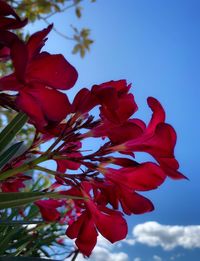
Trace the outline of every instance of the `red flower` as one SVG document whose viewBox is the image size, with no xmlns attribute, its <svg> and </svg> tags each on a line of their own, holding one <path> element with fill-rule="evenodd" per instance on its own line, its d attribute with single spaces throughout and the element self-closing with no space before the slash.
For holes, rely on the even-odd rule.
<svg viewBox="0 0 200 261">
<path fill-rule="evenodd" d="M 59 220 L 61 216 L 59 211 L 57 209 L 65 204 L 64 201 L 51 199 L 47 199 L 49 200 L 39 200 L 35 202 L 35 206 L 36 204 L 39 208 L 42 216 L 44 220 L 49 221 L 55 221 Z"/>
<path fill-rule="evenodd" d="M 78 219 L 67 228 L 66 235 L 72 239 L 76 238 L 75 242 L 80 251 L 85 255 L 88 256 L 92 253 L 91 252 L 96 244 L 98 234 L 97 230 L 108 240 L 113 243 L 117 241 L 121 240 L 125 238 L 127 234 L 127 225 L 120 212 L 112 211 L 107 208 L 99 209 L 90 201 L 86 206 L 90 205 L 91 209 L 84 211 Z M 87 212 L 91 210 L 93 212 Z"/>
<path fill-rule="evenodd" d="M 124 138 L 124 142 L 117 146 L 114 146 L 113 149 L 114 150 L 120 151 L 125 153 L 129 153 L 133 151 L 137 151 L 146 152 L 152 155 L 160 165 L 167 175 L 175 179 L 186 178 L 181 173 L 177 171 L 179 167 L 178 163 L 174 156 L 174 149 L 176 142 L 176 134 L 172 126 L 168 124 L 164 123 L 165 118 L 165 114 L 163 108 L 157 100 L 153 98 L 149 98 L 148 103 L 153 111 L 152 119 L 146 129 L 137 137 L 133 139 L 128 140 Z M 126 137 L 126 128 L 122 133 L 122 137 Z"/>
<path fill-rule="evenodd" d="M 106 119 L 111 122 L 115 124 L 123 123 L 124 122 L 137 110 L 137 106 L 134 100 L 134 96 L 128 92 L 131 86 L 132 85 L 127 85 L 126 81 L 124 80 L 120 80 L 118 81 L 112 81 L 108 82 L 98 85 L 94 85 L 92 88 L 91 92 L 97 97 L 99 105 L 100 104 L 101 105 L 100 110 L 100 116 L 104 119 Z"/>
<path fill-rule="evenodd" d="M 106 205 L 109 203 L 114 207 L 112 208 L 118 209 L 118 202 L 120 202 L 123 210 L 127 215 L 134 214 L 140 214 L 151 211 L 154 209 L 152 202 L 134 191 L 142 191 L 151 190 L 156 188 L 161 185 L 164 181 L 166 176 L 162 170 L 159 166 L 153 163 L 148 162 L 141 164 L 135 164 L 135 166 L 117 169 L 105 168 L 107 169 L 99 169 L 104 175 L 106 179 L 105 183 L 98 182 L 94 182 L 94 186 L 100 189 L 101 193 L 95 194 L 98 204 L 102 203 Z M 127 163 L 130 164 L 130 162 Z"/>
<path fill-rule="evenodd" d="M 56 160 L 57 166 L 57 171 L 65 173 L 66 170 L 68 169 L 72 170 L 76 170 L 80 168 L 81 164 L 79 161 L 79 160 L 82 156 L 83 155 L 79 152 L 77 150 L 81 148 L 81 143 L 79 142 L 73 143 L 68 143 L 59 151 L 59 155 L 63 157 L 63 156 L 67 158 L 65 159 L 58 159 Z"/>
<path fill-rule="evenodd" d="M 15 45 L 15 49 L 10 49 L 14 53 L 13 61 L 15 72 L 10 75 L 0 79 L 0 90 L 13 90 L 18 91 L 18 95 L 16 101 L 18 108 L 26 113 L 30 116 L 31 120 L 37 127 L 42 128 L 50 122 L 57 123 L 64 119 L 71 110 L 71 106 L 66 95 L 56 90 L 58 89 L 65 90 L 70 88 L 75 84 L 77 77 L 77 73 L 74 67 L 69 64 L 62 55 L 51 55 L 46 52 L 39 53 L 44 43 L 47 35 L 53 26 L 49 26 L 48 28 L 34 34 L 30 38 L 27 44 L 23 46 L 17 43 Z M 56 107 L 51 105 L 56 104 Z"/>
<path fill-rule="evenodd" d="M 72 104 L 72 112 L 76 113 L 80 113 L 83 114 L 88 112 L 98 104 L 98 101 L 96 97 L 91 91 L 86 88 L 83 88 L 77 93 Z"/>
<path fill-rule="evenodd" d="M 103 183 L 97 182 L 95 182 L 94 185 L 99 191 L 100 189 L 100 194 L 98 191 L 96 195 L 95 194 L 95 199 L 98 203 L 99 204 L 108 205 L 106 204 L 111 204 L 114 209 L 118 209 L 119 207 L 119 203 L 120 203 L 124 213 L 128 215 L 135 214 L 141 214 L 155 210 L 154 209 L 154 207 L 150 200 L 143 196 L 135 192 L 131 189 L 122 185 L 114 183 L 113 183 L 109 181 Z"/>
<path fill-rule="evenodd" d="M 12 29 L 17 29 L 23 27 L 27 24 L 28 19 L 21 20 L 20 18 L 12 8 L 4 1 L 0 1 L 0 59 L 1 61 L 5 61 L 9 59 L 14 57 L 14 52 L 11 51 L 10 48 L 16 48 L 17 44 L 15 43 L 21 43 L 20 39 L 13 33 L 5 31 L 7 30 Z"/>
<path fill-rule="evenodd" d="M 31 178 L 31 177 L 23 175 L 17 175 L 19 176 L 9 178 L 4 181 L 1 181 L 0 187 L 3 193 L 4 192 L 19 192 L 20 189 L 25 187 L 24 181 L 32 179 Z"/>
<path fill-rule="evenodd" d="M 124 168 L 116 169 L 108 168 L 101 170 L 102 169 L 99 170 L 103 173 L 106 178 L 114 183 L 118 184 L 123 185 L 131 189 L 136 190 L 143 191 L 155 189 L 159 186 L 164 182 L 166 176 L 162 169 L 156 164 L 151 162 L 147 162 L 145 163 L 139 164 L 136 166 Z"/>
<path fill-rule="evenodd" d="M 0 48 L 0 61 L 5 61 L 9 60 L 10 56 L 10 49 L 7 47 L 4 47 Z"/>
<path fill-rule="evenodd" d="M 90 183 L 85 182 L 81 185 L 86 189 L 82 192 L 82 196 L 90 198 L 85 201 L 85 209 L 75 222 L 70 225 L 69 226 L 65 234 L 72 239 L 76 238 L 75 242 L 80 251 L 85 255 L 88 256 L 92 253 L 91 252 L 96 244 L 98 234 L 97 230 L 108 240 L 113 243 L 117 241 L 125 238 L 127 234 L 127 225 L 121 213 L 117 211 L 111 210 L 107 208 L 102 206 L 98 206 L 93 202 L 88 193 L 91 188 Z M 77 191 L 77 195 L 81 195 L 79 191 Z"/>
<path fill-rule="evenodd" d="M 1 30 L 16 29 L 23 27 L 27 24 L 28 20 L 27 19 L 21 20 L 20 18 L 14 10 L 4 1 L 0 0 L 0 28 Z"/>
</svg>

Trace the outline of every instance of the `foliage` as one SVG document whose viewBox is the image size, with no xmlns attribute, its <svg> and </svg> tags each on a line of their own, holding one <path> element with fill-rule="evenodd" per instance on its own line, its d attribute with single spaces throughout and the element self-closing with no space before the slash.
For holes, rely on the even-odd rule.
<svg viewBox="0 0 200 261">
<path fill-rule="evenodd" d="M 58 13 L 65 12 L 70 9 L 74 8 L 76 17 L 80 19 L 83 14 L 83 7 L 81 4 L 85 1 L 81 0 L 50 0 L 52 1 L 46 0 L 11 0 L 7 2 L 16 9 L 19 16 L 28 18 L 30 22 L 34 23 L 35 21 L 40 20 L 44 21 L 46 24 L 50 24 L 49 18 Z M 73 32 L 71 36 L 63 34 L 56 28 L 53 29 L 54 31 L 67 40 L 74 41 L 75 45 L 72 52 L 74 54 L 79 53 L 83 58 L 88 50 L 89 52 L 90 46 L 94 41 L 90 38 L 90 29 L 86 28 L 78 29 L 74 26 L 72 26 L 74 32 Z M 94 0 L 90 0 L 91 3 L 97 2 Z"/>
</svg>

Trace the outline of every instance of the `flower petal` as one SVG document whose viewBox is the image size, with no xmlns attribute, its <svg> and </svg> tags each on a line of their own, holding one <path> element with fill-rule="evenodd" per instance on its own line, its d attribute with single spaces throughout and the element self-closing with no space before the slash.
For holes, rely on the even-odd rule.
<svg viewBox="0 0 200 261">
<path fill-rule="evenodd" d="M 87 218 L 86 220 L 85 218 L 84 224 L 81 229 L 81 230 L 79 233 L 78 237 L 75 242 L 78 248 L 82 254 L 88 257 L 89 257 L 97 242 L 97 238 L 98 234 L 96 230 L 95 226 L 92 219 Z"/>
<path fill-rule="evenodd" d="M 140 190 L 142 191 L 155 189 L 163 183 L 166 177 L 165 173 L 164 172 L 161 167 L 160 167 L 156 164 L 155 163 L 147 162 L 134 167 L 122 168 L 117 170 L 115 169 L 107 168 L 107 169 L 104 173 L 107 179 L 117 184 L 121 184 L 125 185 L 125 186 L 135 190 Z"/>
<path fill-rule="evenodd" d="M 69 160 L 65 159 L 67 160 L 60 159 L 56 160 L 57 164 L 57 171 L 64 173 L 68 169 L 72 170 L 76 170 L 80 168 L 81 164 L 82 163 L 77 162 L 76 159 L 76 158 L 80 158 L 82 156 L 81 153 L 75 152 L 73 153 L 68 154 L 64 155 L 64 154 L 61 156 L 65 156 L 69 158 L 74 158 L 74 162 L 73 160 Z"/>
<path fill-rule="evenodd" d="M 66 233 L 67 236 L 72 239 L 77 238 L 75 242 L 78 248 L 83 255 L 88 256 L 90 255 L 92 251 L 96 244 L 97 240 L 98 233 L 97 232 L 93 221 L 88 215 L 86 212 L 83 212 L 81 216 L 71 225 L 67 228 Z"/>
<path fill-rule="evenodd" d="M 149 132 L 153 132 L 156 128 L 158 124 L 164 122 L 165 120 L 165 112 L 162 106 L 159 102 L 159 101 L 152 97 L 148 97 L 147 101 L 149 106 L 153 112 L 151 120 L 148 126 L 147 130 L 148 134 Z"/>
<path fill-rule="evenodd" d="M 37 100 L 32 96 L 24 89 L 23 91 L 20 91 L 18 96 L 16 100 L 16 104 L 20 110 L 21 110 L 27 114 L 30 117 L 31 121 L 35 123 L 39 128 L 43 128 L 43 126 L 47 125 L 47 122 L 45 118 L 41 107 L 39 106 L 38 105 Z"/>
<path fill-rule="evenodd" d="M 77 79 L 78 75 L 76 69 L 61 55 L 51 55 L 47 53 L 41 53 L 31 62 L 28 68 L 26 78 L 28 82 L 37 83 L 35 82 L 42 83 L 53 88 L 59 89 L 66 90 L 72 87 L 75 83 Z"/>
<path fill-rule="evenodd" d="M 36 204 L 39 208 L 43 218 L 47 221 L 55 221 L 59 219 L 60 218 L 60 214 L 58 210 L 55 208 L 61 207 L 63 204 L 63 202 L 58 200 L 50 199 L 46 200 L 39 200 L 35 202 L 35 206 Z"/>
<path fill-rule="evenodd" d="M 97 227 L 99 232 L 107 239 L 112 243 L 123 239 L 126 237 L 128 229 L 127 228 L 127 224 L 121 213 L 116 211 L 111 211 L 111 209 L 109 214 L 105 214 L 100 212 L 95 214 L 95 223 Z"/>
<path fill-rule="evenodd" d="M 134 192 L 124 189 L 122 190 L 121 188 L 120 193 L 119 199 L 122 206 L 123 211 L 128 215 L 135 214 L 141 214 L 155 210 L 154 209 L 154 207 L 150 200 Z"/>
<path fill-rule="evenodd" d="M 44 45 L 47 39 L 46 37 L 51 30 L 53 26 L 54 25 L 49 25 L 48 27 L 31 35 L 27 43 L 27 46 L 29 55 L 29 59 L 33 57 L 38 54 Z"/>
<path fill-rule="evenodd" d="M 71 110 L 71 106 L 67 97 L 65 94 L 58 91 L 57 90 L 43 87 L 44 86 L 36 85 L 38 86 L 34 86 L 34 88 L 27 90 L 31 96 L 35 99 L 38 105 L 41 109 L 43 113 L 45 118 L 50 121 L 56 122 L 60 122 L 61 121 L 69 114 Z"/>
</svg>

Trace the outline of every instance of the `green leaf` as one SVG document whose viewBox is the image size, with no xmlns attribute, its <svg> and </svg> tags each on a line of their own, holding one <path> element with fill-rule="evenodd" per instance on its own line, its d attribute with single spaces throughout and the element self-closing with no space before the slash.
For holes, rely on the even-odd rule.
<svg viewBox="0 0 200 261">
<path fill-rule="evenodd" d="M 76 6 L 75 12 L 77 17 L 80 18 L 82 14 L 81 11 L 82 9 L 79 5 L 77 8 Z"/>
<path fill-rule="evenodd" d="M 79 52 L 79 51 L 81 47 L 81 45 L 80 44 L 76 44 L 73 49 L 72 53 L 75 54 L 78 52 Z"/>
<path fill-rule="evenodd" d="M 8 245 L 8 244 L 14 235 L 18 233 L 19 229 L 20 228 L 12 228 L 10 229 L 9 229 L 7 233 L 1 237 L 0 246 L 0 254 L 3 254 L 5 249 L 7 249 Z M 2 259 L 0 258 L 0 261 L 4 259 Z"/>
<path fill-rule="evenodd" d="M 0 134 L 0 152 L 4 150 L 8 144 L 9 144 L 26 122 L 27 122 L 28 118 L 26 114 L 19 112 L 16 116 L 3 130 Z"/>
<path fill-rule="evenodd" d="M 78 197 L 67 195 L 60 194 L 55 192 L 11 192 L 7 193 L 0 193 L 0 209 L 4 209 L 8 208 L 17 207 L 28 204 L 43 198 L 55 198 L 57 199 L 62 198 L 79 199 L 83 199 L 82 197 Z"/>
<path fill-rule="evenodd" d="M 2 169 L 5 164 L 9 162 L 9 161 L 16 153 L 19 149 L 23 143 L 24 142 L 19 142 L 15 144 L 8 148 L 0 157 L 0 169 Z"/>
</svg>

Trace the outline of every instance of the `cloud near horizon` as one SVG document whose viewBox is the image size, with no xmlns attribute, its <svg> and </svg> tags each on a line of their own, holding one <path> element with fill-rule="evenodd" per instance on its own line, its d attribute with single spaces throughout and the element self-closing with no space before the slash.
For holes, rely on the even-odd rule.
<svg viewBox="0 0 200 261">
<path fill-rule="evenodd" d="M 136 225 L 133 229 L 132 233 L 134 237 L 122 241 L 130 245 L 135 245 L 135 243 L 140 243 L 152 247 L 160 246 L 165 250 L 171 250 L 177 247 L 181 247 L 187 249 L 200 248 L 200 225 L 190 225 L 186 226 L 172 225 L 163 225 L 153 221 L 149 222 L 144 222 L 146 223 Z"/>
</svg>

